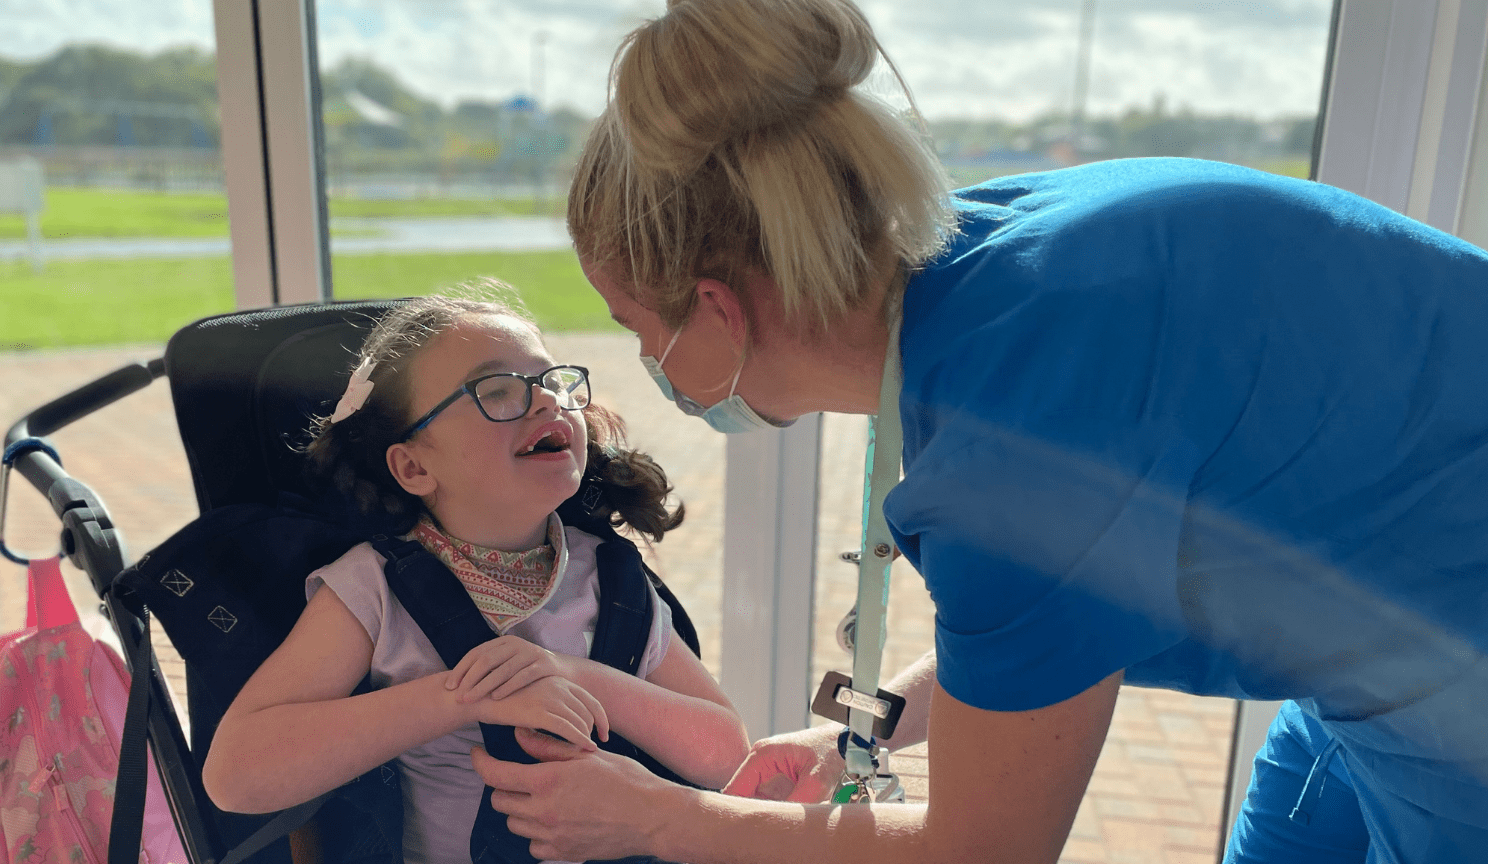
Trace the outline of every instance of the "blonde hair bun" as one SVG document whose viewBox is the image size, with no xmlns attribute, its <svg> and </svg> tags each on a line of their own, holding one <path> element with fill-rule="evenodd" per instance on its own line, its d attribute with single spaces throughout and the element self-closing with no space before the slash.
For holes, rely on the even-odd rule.
<svg viewBox="0 0 1488 864">
<path fill-rule="evenodd" d="M 666 15 L 633 32 L 622 46 L 614 76 L 620 118 L 630 133 L 637 160 L 653 167 L 688 172 L 724 142 L 801 118 L 865 80 L 874 67 L 879 48 L 868 22 L 852 3 L 805 0 L 671 0 Z"/>
<path fill-rule="evenodd" d="M 882 53 L 866 19 L 852 0 L 672 0 L 665 15 L 631 32 L 617 52 L 610 103 L 591 131 L 569 192 L 568 225 L 579 254 L 589 265 L 607 267 L 670 326 L 678 327 L 691 312 L 698 278 L 718 278 L 747 294 L 746 270 L 767 274 L 777 287 L 787 325 L 803 331 L 821 330 L 862 304 L 887 277 L 886 268 L 917 267 L 940 251 L 955 224 L 946 193 L 948 181 L 926 137 L 905 125 L 899 113 L 858 89 Z"/>
</svg>

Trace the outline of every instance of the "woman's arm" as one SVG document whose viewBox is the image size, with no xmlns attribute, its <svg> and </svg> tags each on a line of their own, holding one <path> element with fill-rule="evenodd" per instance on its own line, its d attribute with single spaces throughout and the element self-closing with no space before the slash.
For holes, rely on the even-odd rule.
<svg viewBox="0 0 1488 864">
<path fill-rule="evenodd" d="M 317 591 L 288 637 L 246 684 L 220 723 L 203 768 L 203 784 L 217 806 L 236 812 L 268 812 L 299 804 L 338 786 L 408 750 L 478 721 L 542 728 L 591 748 L 588 731 L 597 721 L 603 729 L 603 711 L 593 697 L 569 682 L 551 679 L 535 682 L 503 699 L 462 702 L 445 685 L 444 671 L 364 695 L 347 696 L 369 670 L 373 646 L 363 627 L 331 588 Z"/>
<path fill-rule="evenodd" d="M 583 657 L 560 656 L 559 661 L 566 676 L 603 703 L 612 728 L 670 769 L 691 782 L 709 788 L 721 788 L 734 773 L 748 752 L 749 743 L 742 721 L 716 681 L 675 632 L 663 659 L 645 680 Z"/>
<path fill-rule="evenodd" d="M 686 789 L 654 779 L 632 762 L 603 753 L 584 755 L 525 736 L 522 743 L 545 756 L 570 760 L 530 766 L 499 762 L 476 751 L 476 768 L 495 790 L 492 805 L 511 816 L 508 824 L 516 833 L 533 838 L 532 852 L 536 857 L 575 860 L 645 854 L 702 864 L 785 864 L 839 860 L 872 860 L 878 862 L 1056 862 L 1104 740 L 1122 675 L 1118 673 L 1065 702 L 1027 712 L 992 712 L 964 705 L 936 686 L 930 718 L 930 805 L 800 805 L 744 799 Z"/>
</svg>

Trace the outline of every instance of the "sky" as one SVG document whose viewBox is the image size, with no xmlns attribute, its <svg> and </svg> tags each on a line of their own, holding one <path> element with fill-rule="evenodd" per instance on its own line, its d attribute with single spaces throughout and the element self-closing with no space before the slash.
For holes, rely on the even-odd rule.
<svg viewBox="0 0 1488 864">
<path fill-rule="evenodd" d="M 498 100 L 537 93 L 545 105 L 595 114 L 603 107 L 607 69 L 623 33 L 663 10 L 663 0 L 317 0 L 320 61 L 327 67 L 349 57 L 370 59 L 394 72 L 412 89 L 449 107 L 462 99 Z M 1329 0 L 1096 0 L 1088 111 L 1097 116 L 1150 105 L 1159 97 L 1171 109 L 1240 114 L 1265 119 L 1313 114 L 1318 106 L 1331 9 Z M 895 61 L 927 117 L 1022 120 L 1071 109 L 1081 0 L 859 0 L 890 57 Z M 0 57 L 30 60 L 48 55 L 67 43 L 90 42 L 149 52 L 184 44 L 213 48 L 212 0 L 0 0 Z"/>
</svg>

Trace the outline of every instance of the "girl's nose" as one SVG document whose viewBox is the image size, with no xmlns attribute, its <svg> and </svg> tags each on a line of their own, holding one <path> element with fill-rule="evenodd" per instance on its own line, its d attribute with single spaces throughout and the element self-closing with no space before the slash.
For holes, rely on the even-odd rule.
<svg viewBox="0 0 1488 864">
<path fill-rule="evenodd" d="M 554 392 L 539 384 L 532 384 L 533 390 L 529 415 L 536 415 L 544 412 L 556 415 L 559 407 L 558 398 Z"/>
</svg>

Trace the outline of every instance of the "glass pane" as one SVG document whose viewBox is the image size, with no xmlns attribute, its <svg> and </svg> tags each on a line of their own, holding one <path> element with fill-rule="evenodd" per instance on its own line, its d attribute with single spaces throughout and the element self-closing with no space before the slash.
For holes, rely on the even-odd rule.
<svg viewBox="0 0 1488 864">
<path fill-rule="evenodd" d="M 0 2 L 0 381 L 0 414 L 6 426 L 34 408 L 124 364 L 161 355 L 164 341 L 184 323 L 234 308 L 227 212 L 221 165 L 212 0 L 107 0 L 62 4 L 33 0 Z M 68 471 L 96 489 L 136 555 L 159 543 L 197 515 L 193 487 L 166 385 L 159 383 L 54 435 L 53 440 Z M 58 523 L 50 508 L 24 481 L 12 485 L 4 540 L 27 553 L 49 554 L 57 549 Z M 5 560 L 0 563 L 0 633 L 18 629 L 25 618 L 25 571 Z M 79 611 L 93 632 L 112 636 L 85 574 L 68 565 L 63 568 Z M 178 694 L 184 692 L 184 670 L 155 628 L 161 663 Z"/>
<path fill-rule="evenodd" d="M 94 2 L 65 12 L 55 4 L 21 1 L 6 4 L 0 35 L 0 189 L 11 191 L 0 202 L 0 295 L 6 307 L 0 318 L 0 346 L 13 348 L 161 341 L 185 322 L 232 307 L 226 202 L 223 194 L 211 4 L 208 0 L 182 0 L 167 4 Z M 41 196 L 26 193 L 27 178 L 40 177 Z"/>
</svg>

